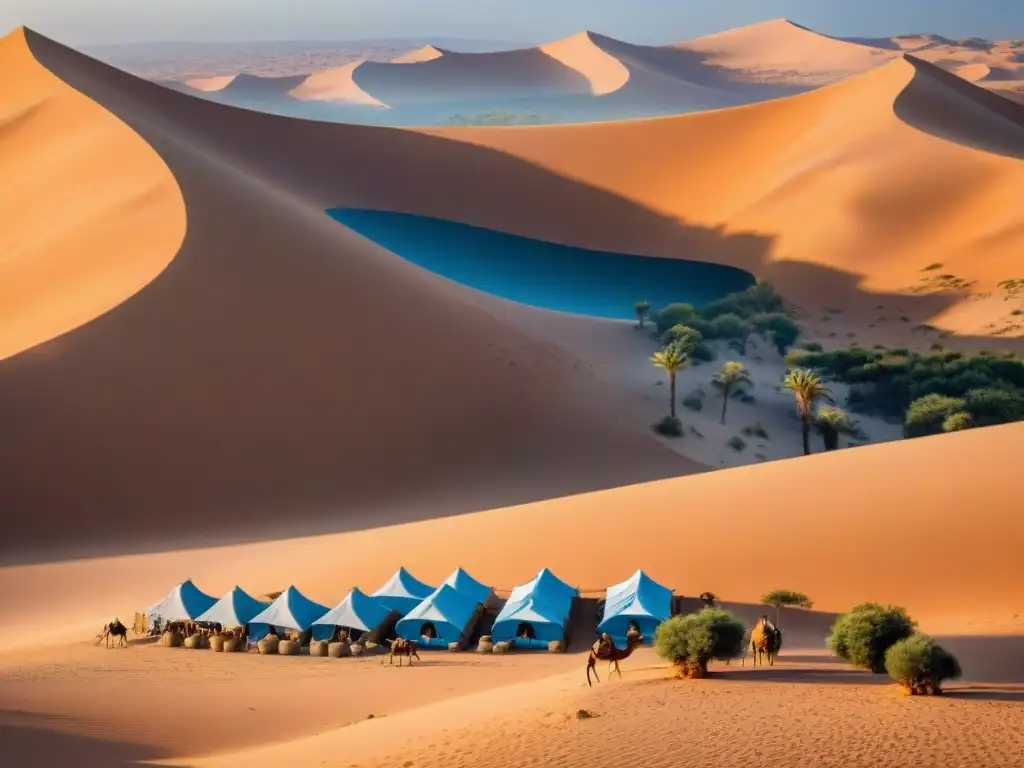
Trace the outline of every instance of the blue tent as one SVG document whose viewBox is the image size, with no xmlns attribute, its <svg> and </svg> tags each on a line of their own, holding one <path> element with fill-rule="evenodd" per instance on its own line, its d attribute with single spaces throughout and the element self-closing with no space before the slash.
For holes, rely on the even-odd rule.
<svg viewBox="0 0 1024 768">
<path fill-rule="evenodd" d="M 408 640 L 413 640 L 423 646 L 445 648 L 452 642 L 464 643 L 468 638 L 474 619 L 479 617 L 479 603 L 456 590 L 448 584 L 443 584 L 407 615 L 397 623 L 396 629 L 399 636 Z M 433 625 L 436 637 L 428 639 L 422 635 L 427 624 Z"/>
<path fill-rule="evenodd" d="M 328 608 L 307 598 L 293 586 L 290 586 L 263 611 L 251 619 L 249 635 L 250 641 L 264 637 L 268 632 L 271 625 L 277 628 L 304 631 L 310 628 L 313 621 L 327 613 Z"/>
<path fill-rule="evenodd" d="M 495 621 L 492 631 L 493 641 L 500 642 L 514 640 L 515 647 L 547 647 L 548 642 L 563 639 L 573 600 L 579 591 L 557 578 L 551 571 L 545 568 L 530 581 L 513 589 L 508 600 Z M 519 637 L 524 628 L 533 636 L 529 638 Z"/>
<path fill-rule="evenodd" d="M 405 568 L 401 567 L 393 574 L 391 578 L 372 595 L 387 607 L 398 611 L 400 615 L 405 615 L 413 609 L 436 589 L 421 582 L 412 576 Z"/>
<path fill-rule="evenodd" d="M 313 622 L 313 638 L 320 640 L 331 639 L 337 627 L 373 634 L 387 628 L 396 612 L 385 606 L 379 598 L 368 596 L 357 588 L 353 588 L 340 604 Z"/>
<path fill-rule="evenodd" d="M 178 585 L 161 600 L 147 608 L 145 612 L 152 618 L 158 618 L 165 622 L 195 620 L 217 602 L 217 598 L 204 593 L 195 586 L 193 582 L 189 579 Z"/>
<path fill-rule="evenodd" d="M 647 643 L 651 643 L 657 626 L 671 616 L 672 590 L 661 585 L 654 581 L 641 570 L 637 570 L 627 581 L 607 588 L 603 618 L 598 627 L 599 633 L 609 633 L 617 645 L 624 646 L 630 622 L 636 622 Z"/>
<path fill-rule="evenodd" d="M 493 589 L 477 581 L 467 572 L 460 567 L 455 569 L 443 583 L 451 587 L 461 594 L 470 599 L 475 603 L 486 605 L 493 595 Z"/>
<path fill-rule="evenodd" d="M 257 615 L 269 607 L 268 603 L 260 601 L 252 597 L 236 585 L 232 590 L 225 595 L 206 611 L 198 617 L 197 621 L 221 624 L 224 627 L 234 627 L 246 625 Z"/>
</svg>

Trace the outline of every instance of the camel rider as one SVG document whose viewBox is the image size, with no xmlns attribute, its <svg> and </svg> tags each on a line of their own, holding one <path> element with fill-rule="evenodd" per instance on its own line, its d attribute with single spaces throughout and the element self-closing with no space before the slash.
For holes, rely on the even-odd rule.
<svg viewBox="0 0 1024 768">
<path fill-rule="evenodd" d="M 598 640 L 594 644 L 593 649 L 594 653 L 600 658 L 606 657 L 610 653 L 614 646 L 611 636 L 607 633 L 602 633 Z"/>
<path fill-rule="evenodd" d="M 762 620 L 763 624 L 768 632 L 773 633 L 777 630 L 776 629 L 770 620 L 768 615 L 766 614 L 762 616 Z"/>
</svg>

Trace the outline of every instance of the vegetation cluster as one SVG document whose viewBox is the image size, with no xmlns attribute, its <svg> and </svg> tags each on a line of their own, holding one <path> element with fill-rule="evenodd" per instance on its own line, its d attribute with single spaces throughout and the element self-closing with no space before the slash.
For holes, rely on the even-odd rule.
<svg viewBox="0 0 1024 768">
<path fill-rule="evenodd" d="M 903 420 L 905 437 L 912 437 L 1024 420 L 1024 362 L 1011 356 L 983 353 L 973 356 L 950 350 L 934 350 L 926 355 L 905 349 L 863 348 L 855 346 L 830 352 L 813 349 L 792 350 L 787 356 L 787 363 L 811 369 L 824 376 L 851 385 L 847 405 L 851 410 Z"/>
</svg>

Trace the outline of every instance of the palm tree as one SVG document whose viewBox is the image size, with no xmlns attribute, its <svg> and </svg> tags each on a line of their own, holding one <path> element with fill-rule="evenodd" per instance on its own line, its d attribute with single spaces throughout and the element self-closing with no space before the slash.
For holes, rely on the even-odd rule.
<svg viewBox="0 0 1024 768">
<path fill-rule="evenodd" d="M 639 301 L 634 304 L 634 310 L 639 322 L 639 327 L 642 331 L 646 319 L 649 315 L 651 307 L 650 302 L 646 301 Z"/>
<path fill-rule="evenodd" d="M 681 347 L 675 344 L 670 344 L 656 353 L 650 359 L 654 366 L 665 371 L 669 377 L 670 389 L 670 416 L 676 419 L 676 374 L 689 363 L 687 356 Z"/>
<path fill-rule="evenodd" d="M 830 452 L 839 448 L 840 435 L 856 436 L 860 435 L 861 431 L 856 422 L 851 419 L 841 408 L 825 406 L 819 409 L 814 421 L 814 425 L 823 439 L 825 450 Z"/>
<path fill-rule="evenodd" d="M 723 398 L 723 406 L 721 416 L 721 423 L 725 424 L 727 406 L 732 392 L 736 386 L 741 384 L 752 385 L 752 380 L 742 363 L 731 361 L 725 363 L 711 383 L 721 391 Z"/>
<path fill-rule="evenodd" d="M 802 423 L 802 434 L 804 455 L 810 455 L 810 430 L 815 403 L 819 398 L 834 403 L 830 392 L 824 385 L 820 378 L 810 370 L 796 367 L 788 372 L 783 381 L 784 386 L 793 392 L 796 400 L 797 411 Z"/>
</svg>

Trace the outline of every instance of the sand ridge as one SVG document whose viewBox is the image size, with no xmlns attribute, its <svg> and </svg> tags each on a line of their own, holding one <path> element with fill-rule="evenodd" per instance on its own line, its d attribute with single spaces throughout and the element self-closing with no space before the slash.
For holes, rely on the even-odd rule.
<svg viewBox="0 0 1024 768">
<path fill-rule="evenodd" d="M 20 30 L 0 40 L 0 69 L 6 73 L 0 106 L 0 252 L 4 253 L 0 274 L 0 360 L 58 336 L 93 319 L 132 296 L 160 274 L 174 257 L 187 229 L 184 202 L 175 180 L 158 155 L 124 123 L 41 67 L 30 54 Z"/>
</svg>

